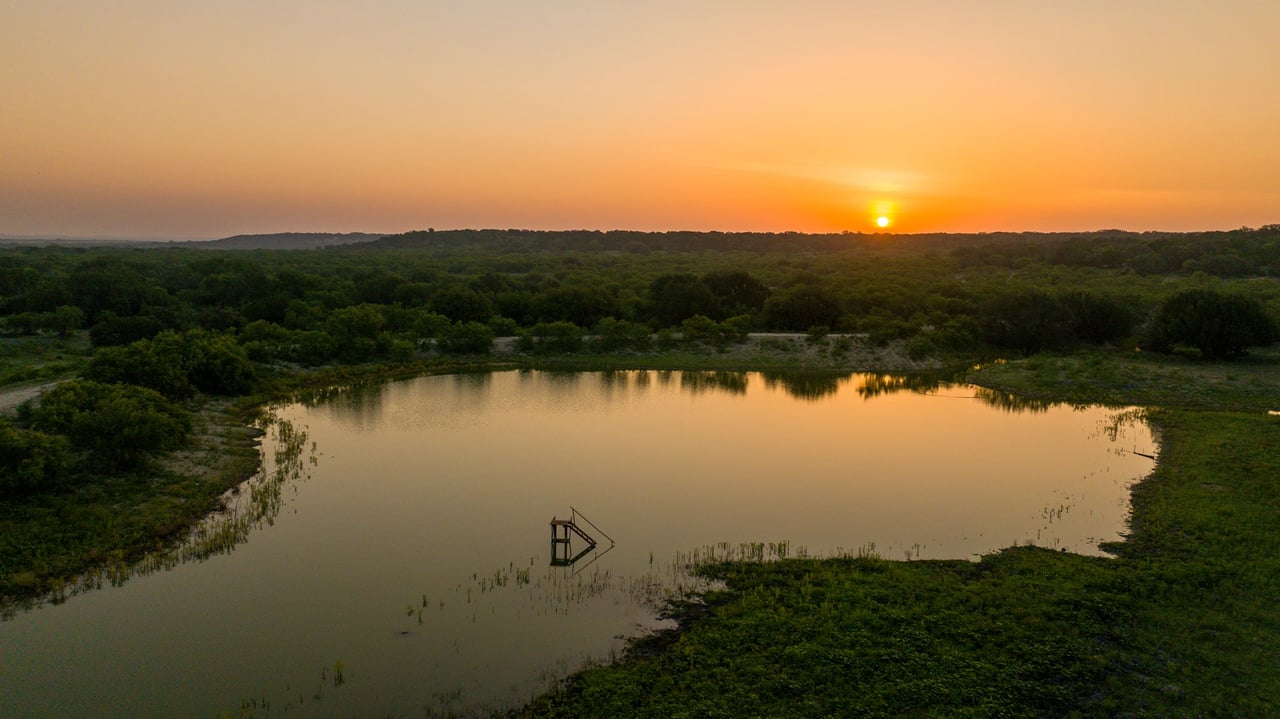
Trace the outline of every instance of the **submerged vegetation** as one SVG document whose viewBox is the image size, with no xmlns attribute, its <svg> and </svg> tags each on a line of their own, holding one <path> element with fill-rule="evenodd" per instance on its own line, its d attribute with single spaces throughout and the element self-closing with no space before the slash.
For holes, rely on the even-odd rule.
<svg viewBox="0 0 1280 719">
<path fill-rule="evenodd" d="M 397 376 L 502 365 L 571 369 L 682 368 L 705 387 L 732 392 L 742 369 L 967 367 L 968 381 L 1023 401 L 1143 405 L 1162 439 L 1159 465 L 1134 491 L 1131 533 L 1106 560 L 1019 546 L 971 562 L 887 560 L 868 552 L 832 559 L 788 558 L 774 546 L 767 561 L 690 561 L 720 588 L 670 606 L 683 628 L 639 640 L 621 663 L 587 669 L 520 712 L 532 716 L 1268 716 L 1280 711 L 1280 583 L 1280 415 L 1280 357 L 1271 346 L 1280 336 L 1280 227 L 1186 235 L 1110 233 L 906 238 L 895 248 L 865 236 L 484 232 L 412 233 L 349 249 L 298 252 L 29 247 L 0 249 L 0 390 L 21 400 L 45 382 L 39 401 L 0 403 L 0 594 L 8 605 L 74 591 L 76 577 L 124 577 L 121 566 L 162 566 L 183 538 L 207 552 L 225 551 L 272 511 L 277 475 L 261 476 L 235 497 L 224 493 L 255 473 L 254 410 L 271 398 Z M 815 375 L 799 380 L 768 374 L 800 396 L 821 397 L 839 380 Z M 514 566 L 480 582 L 480 589 L 531 579 Z M 931 380 L 884 376 L 880 392 Z M 229 503 L 234 507 L 211 524 L 200 520 Z M 304 436 L 283 444 L 301 451 Z"/>
</svg>

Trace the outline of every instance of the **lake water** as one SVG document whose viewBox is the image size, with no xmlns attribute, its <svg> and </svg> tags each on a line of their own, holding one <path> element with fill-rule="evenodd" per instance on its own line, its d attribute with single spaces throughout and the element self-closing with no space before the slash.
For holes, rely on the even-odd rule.
<svg viewBox="0 0 1280 719">
<path fill-rule="evenodd" d="M 521 702 L 585 663 L 611 659 L 630 637 L 663 625 L 653 614 L 662 598 L 697 585 L 682 569 L 690 562 L 716 557 L 875 554 L 891 559 L 968 558 L 1026 542 L 1090 555 L 1124 531 L 1130 485 L 1153 467 L 1154 441 L 1138 411 L 1033 405 L 965 385 L 935 385 L 883 376 L 773 376 L 757 373 L 621 372 L 579 373 L 511 372 L 428 377 L 331 393 L 312 402 L 281 407 L 264 443 L 265 474 L 235 496 L 236 514 L 211 521 L 199 538 L 120 585 L 84 592 L 0 623 L 0 715 L 13 717 L 418 716 L 479 713 Z M 550 520 L 572 518 L 598 542 L 553 546 Z"/>
</svg>

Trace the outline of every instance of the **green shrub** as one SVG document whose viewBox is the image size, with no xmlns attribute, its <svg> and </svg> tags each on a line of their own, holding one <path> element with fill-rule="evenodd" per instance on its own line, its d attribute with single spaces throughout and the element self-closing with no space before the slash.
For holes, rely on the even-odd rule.
<svg viewBox="0 0 1280 719">
<path fill-rule="evenodd" d="M 548 323 L 538 323 L 528 331 L 528 335 L 532 340 L 532 350 L 536 352 L 542 351 L 557 352 L 576 352 L 581 350 L 583 346 L 583 329 L 575 324 L 565 321 L 557 321 Z"/>
<path fill-rule="evenodd" d="M 187 412 L 153 390 L 126 384 L 107 384 L 83 380 L 63 382 L 45 393 L 34 408 L 27 407 L 23 412 L 33 430 L 65 436 L 73 446 L 85 449 L 109 465 L 116 467 L 134 467 L 145 459 L 181 446 L 191 431 L 191 419 Z"/>
<path fill-rule="evenodd" d="M 0 421 L 0 496 L 37 492 L 55 487 L 65 475 L 69 452 L 68 443 L 65 437 L 18 428 L 6 421 Z"/>
<path fill-rule="evenodd" d="M 464 354 L 487 354 L 492 352 L 492 346 L 494 338 L 493 330 L 481 322 L 455 322 L 439 340 L 439 347 L 442 352 Z"/>
<path fill-rule="evenodd" d="M 192 396 L 197 389 L 207 393 L 229 395 L 240 394 L 249 391 L 256 373 L 246 349 L 238 344 L 230 335 L 199 330 L 191 330 L 181 334 L 166 330 L 150 340 L 141 340 L 122 347 L 105 347 L 97 351 L 85 371 L 85 377 L 94 381 L 108 383 L 124 383 L 152 389 L 172 399 L 184 399 Z M 271 336 L 279 333 L 259 325 L 252 335 Z M 289 332 L 277 327 L 280 332 Z"/>
<path fill-rule="evenodd" d="M 596 324 L 594 331 L 593 345 L 598 349 L 604 351 L 613 351 L 623 349 L 645 350 L 649 348 L 652 342 L 650 329 L 645 325 L 638 323 L 607 317 Z"/>
<path fill-rule="evenodd" d="M 686 343 L 712 342 L 716 337 L 718 327 L 715 321 L 704 315 L 695 315 L 682 321 L 680 325 L 681 335 Z"/>
</svg>

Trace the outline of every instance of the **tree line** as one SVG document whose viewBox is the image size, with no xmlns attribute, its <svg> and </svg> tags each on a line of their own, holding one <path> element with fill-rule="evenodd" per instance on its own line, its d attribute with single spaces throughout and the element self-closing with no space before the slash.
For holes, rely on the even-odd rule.
<svg viewBox="0 0 1280 719">
<path fill-rule="evenodd" d="M 444 257 L 430 251 L 377 249 L 368 244 L 354 250 L 205 252 L 183 249 L 142 250 L 27 248 L 0 250 L 0 331 L 12 335 L 88 331 L 94 347 L 120 346 L 168 332 L 202 330 L 227 334 L 255 360 L 315 364 L 405 358 L 428 349 L 450 352 L 483 351 L 494 336 L 520 336 L 531 348 L 549 344 L 540 340 L 577 331 L 604 349 L 643 348 L 645 336 L 664 332 L 733 338 L 754 331 L 863 333 L 876 345 L 902 339 L 916 356 L 953 352 L 1012 351 L 1026 354 L 1050 348 L 1137 340 L 1150 331 L 1160 305 L 1178 290 L 1195 289 L 1231 295 L 1251 312 L 1226 311 L 1227 322 L 1251 324 L 1240 341 L 1265 344 L 1267 319 L 1276 317 L 1280 298 L 1272 272 L 1280 232 L 1254 231 L 1211 237 L 1241 245 L 1239 258 L 1258 256 L 1244 279 L 1238 266 L 1216 275 L 1203 269 L 1153 276 L 1123 268 L 1062 264 L 1049 260 L 1087 241 L 1073 236 L 1055 243 L 1027 242 L 993 256 L 981 255 L 985 246 L 968 243 L 943 254 L 904 248 L 799 253 L 739 252 L 646 253 L 460 250 Z M 1164 323 L 1167 340 L 1146 342 L 1152 349 L 1207 345 L 1177 337 L 1181 325 Z M 1204 234 L 1153 238 L 1149 246 L 1193 245 L 1207 241 Z M 1210 349 L 1219 357 L 1240 351 Z"/>
</svg>

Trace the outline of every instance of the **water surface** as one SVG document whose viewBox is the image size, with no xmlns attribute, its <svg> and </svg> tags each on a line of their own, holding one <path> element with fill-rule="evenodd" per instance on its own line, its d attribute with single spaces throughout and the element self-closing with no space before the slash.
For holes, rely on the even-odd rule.
<svg viewBox="0 0 1280 719">
<path fill-rule="evenodd" d="M 267 716 L 413 716 L 489 710 L 522 701 L 585 662 L 607 660 L 633 635 L 658 626 L 653 609 L 663 597 L 692 582 L 680 569 L 690 558 L 874 553 L 892 559 L 967 558 L 1025 542 L 1089 555 L 1124 531 L 1129 486 L 1152 468 L 1153 438 L 1133 411 L 1029 405 L 968 386 L 920 387 L 880 375 L 781 377 L 762 374 L 653 372 L 561 373 L 513 372 L 428 377 L 331 393 L 311 403 L 284 406 L 263 451 L 270 472 L 281 443 L 305 450 L 299 474 L 261 496 L 246 489 L 237 500 L 265 508 L 234 551 L 77 596 L 0 623 L 0 695 L 6 716 Z M 570 517 L 572 506 L 599 527 L 582 526 L 600 543 L 571 566 L 552 566 L 550 519 Z"/>
</svg>

